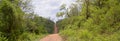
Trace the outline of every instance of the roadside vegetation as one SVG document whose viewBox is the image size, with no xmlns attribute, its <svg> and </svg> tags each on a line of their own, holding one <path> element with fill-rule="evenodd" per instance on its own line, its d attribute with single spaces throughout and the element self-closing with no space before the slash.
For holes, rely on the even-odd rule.
<svg viewBox="0 0 120 41">
<path fill-rule="evenodd" d="M 72 3 L 71 8 L 67 8 L 63 6 L 62 5 L 62 10 L 65 10 L 63 12 L 59 12 L 57 16 L 60 16 L 65 15 L 66 17 L 66 18 L 57 22 L 57 24 L 59 28 L 60 32 L 59 30 L 61 36 L 62 36 L 65 41 L 120 41 L 120 7 L 119 9 L 120 5 L 120 1 L 118 0 L 81 0 L 83 1 L 79 0 L 75 2 L 78 4 L 73 4 Z M 64 7 L 64 9 L 63 8 Z"/>
<path fill-rule="evenodd" d="M 52 33 L 54 22 L 51 21 L 51 20 L 41 17 L 36 14 L 32 13 L 34 12 L 32 11 L 31 10 L 29 3 L 31 1 L 27 0 L 23 2 L 23 0 L 0 0 L 0 41 L 37 41 L 38 38 L 39 40 L 39 38 L 44 36 L 50 33 Z"/>
</svg>

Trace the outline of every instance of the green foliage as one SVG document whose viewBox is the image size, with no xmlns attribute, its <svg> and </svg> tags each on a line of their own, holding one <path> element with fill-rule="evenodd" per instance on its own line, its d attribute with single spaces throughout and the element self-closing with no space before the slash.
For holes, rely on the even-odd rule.
<svg viewBox="0 0 120 41">
<path fill-rule="evenodd" d="M 7 41 L 9 40 L 5 37 L 0 37 L 0 41 Z"/>
<path fill-rule="evenodd" d="M 25 14 L 24 18 L 25 16 L 24 21 L 24 28 L 22 28 L 26 31 L 31 32 L 38 34 L 43 33 L 53 33 L 52 30 L 53 32 L 53 28 L 54 22 L 53 22 L 50 20 L 40 17 L 35 14 Z M 50 25 L 47 25 L 48 24 Z"/>
<path fill-rule="evenodd" d="M 89 0 L 89 3 L 83 3 L 82 7 L 81 12 L 77 13 L 79 14 L 79 16 L 77 15 L 70 17 L 64 19 L 57 22 L 58 27 L 59 25 L 60 30 L 60 34 L 64 37 L 65 41 L 120 41 L 119 39 L 120 39 L 119 35 L 120 33 L 120 7 L 119 9 L 120 5 L 120 4 L 118 0 L 113 0 L 115 1 L 111 0 Z M 73 13 L 69 15 L 75 14 Z M 71 10 L 73 9 L 71 8 L 70 8 Z M 85 17 L 88 16 L 87 18 Z M 83 2 L 85 2 L 84 0 Z M 88 8 L 87 6 L 88 4 Z"/>
<path fill-rule="evenodd" d="M 25 4 L 24 4 L 20 1 L 24 1 L 22 0 L 0 0 L 0 33 L 1 31 L 0 36 L 0 41 L 39 41 L 37 40 L 36 39 L 41 37 L 49 33 L 53 33 L 52 30 L 53 32 L 53 28 L 54 22 L 53 22 L 50 20 L 39 16 L 33 13 L 31 13 L 32 11 L 30 13 L 26 13 L 23 11 L 26 10 L 28 7 L 26 7 L 28 2 Z M 23 8 L 24 6 L 26 8 Z M 23 10 L 21 9 L 25 9 Z"/>
<path fill-rule="evenodd" d="M 0 33 L 0 41 L 8 41 L 8 39 L 2 35 L 1 31 Z"/>
<path fill-rule="evenodd" d="M 20 35 L 18 40 L 16 41 L 40 41 L 38 40 L 46 34 L 43 35 L 43 34 L 36 35 L 35 33 L 31 33 L 25 32 L 24 33 Z"/>
<path fill-rule="evenodd" d="M 21 19 L 22 21 L 21 17 L 20 13 L 21 14 L 23 13 L 18 11 L 21 11 L 20 8 L 17 8 L 16 10 L 16 6 L 13 5 L 16 5 L 9 2 L 11 1 L 3 0 L 1 1 L 3 2 L 1 7 L 2 8 L 0 8 L 2 16 L 1 17 L 1 23 L 2 21 L 1 25 L 2 24 L 0 28 L 2 28 L 0 30 L 4 35 L 5 36 L 7 37 L 9 41 L 17 41 L 15 40 L 19 37 L 16 36 L 19 36 L 21 32 L 20 33 L 20 29 L 19 31 L 20 27 L 22 27 L 21 21 L 22 23 Z M 19 14 L 18 15 L 18 13 L 19 13 Z"/>
</svg>

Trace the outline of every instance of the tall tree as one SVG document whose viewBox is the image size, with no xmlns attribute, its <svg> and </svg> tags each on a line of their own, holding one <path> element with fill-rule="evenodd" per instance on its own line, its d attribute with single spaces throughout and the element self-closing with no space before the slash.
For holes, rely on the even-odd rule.
<svg viewBox="0 0 120 41">
<path fill-rule="evenodd" d="M 20 29 L 22 26 L 22 15 L 23 13 L 21 9 L 19 8 L 16 7 L 18 6 L 14 6 L 17 4 L 14 4 L 7 0 L 2 0 L 2 4 L 3 4 L 1 8 L 1 12 L 3 12 L 0 14 L 4 15 L 2 17 L 3 21 L 2 19 L 3 27 L 2 25 L 1 29 L 2 27 L 1 32 L 3 32 L 6 37 L 7 37 L 9 41 L 16 41 L 18 37 L 19 34 L 20 36 L 21 31 L 20 33 Z"/>
<path fill-rule="evenodd" d="M 85 0 L 86 8 L 86 19 L 88 19 L 90 15 L 89 6 L 90 5 L 89 0 Z"/>
</svg>

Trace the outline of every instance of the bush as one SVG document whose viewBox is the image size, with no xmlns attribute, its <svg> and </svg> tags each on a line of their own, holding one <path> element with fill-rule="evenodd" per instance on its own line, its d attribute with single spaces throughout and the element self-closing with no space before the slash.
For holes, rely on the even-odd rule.
<svg viewBox="0 0 120 41">
<path fill-rule="evenodd" d="M 31 33 L 25 32 L 21 35 L 20 34 L 18 41 L 38 41 L 41 37 L 45 36 L 43 34 L 37 35 L 35 33 Z"/>
<path fill-rule="evenodd" d="M 0 41 L 8 41 L 8 39 L 2 35 L 1 31 L 0 33 Z"/>
<path fill-rule="evenodd" d="M 120 38 L 119 35 L 120 35 L 120 31 L 117 32 L 115 32 L 111 34 L 106 34 L 105 32 L 104 34 L 98 34 L 98 33 L 94 33 L 94 31 L 90 31 L 86 29 L 79 29 L 80 30 L 66 29 L 66 30 L 63 30 L 60 33 L 61 36 L 63 37 L 64 41 L 120 41 Z M 94 34 L 93 33 L 94 33 Z"/>
</svg>

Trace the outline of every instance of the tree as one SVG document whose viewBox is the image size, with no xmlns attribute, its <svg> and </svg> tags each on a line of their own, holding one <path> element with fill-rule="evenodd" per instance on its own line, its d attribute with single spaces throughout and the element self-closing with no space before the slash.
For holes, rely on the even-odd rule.
<svg viewBox="0 0 120 41">
<path fill-rule="evenodd" d="M 17 41 L 15 40 L 19 37 L 16 37 L 21 34 L 19 33 L 21 33 L 19 29 L 20 29 L 21 26 L 22 28 L 22 22 L 21 24 L 22 20 L 21 22 L 22 18 L 22 15 L 21 17 L 22 13 L 20 9 L 21 8 L 14 9 L 16 8 L 15 4 L 13 4 L 9 1 L 5 0 L 1 1 L 3 2 L 3 4 L 1 8 L 2 15 L 4 15 L 2 17 L 3 21 L 2 19 L 3 26 L 1 26 L 2 30 L 1 28 L 1 32 L 3 32 L 6 37 L 7 37 L 9 41 Z M 17 13 L 21 13 L 21 15 L 19 14 Z"/>
<path fill-rule="evenodd" d="M 83 2 L 81 11 L 79 10 L 80 11 L 79 14 L 81 15 L 77 16 L 74 16 L 66 18 L 57 22 L 57 23 L 60 28 L 60 32 L 62 36 L 66 38 L 64 38 L 65 40 L 66 41 L 72 41 L 70 40 L 75 41 L 89 41 L 87 40 L 94 41 L 112 41 L 116 40 L 114 41 L 119 41 L 120 27 L 120 13 L 119 15 L 120 11 L 120 7 L 119 9 L 120 5 L 120 1 L 116 0 L 83 0 L 85 1 L 81 1 Z M 75 10 L 70 8 L 68 9 L 71 9 L 73 11 Z M 74 13 L 76 13 L 75 11 Z M 109 37 L 111 38 L 108 38 Z"/>
<path fill-rule="evenodd" d="M 89 6 L 90 5 L 89 0 L 85 0 L 86 6 L 86 19 L 88 19 L 89 15 L 90 15 Z"/>
</svg>

